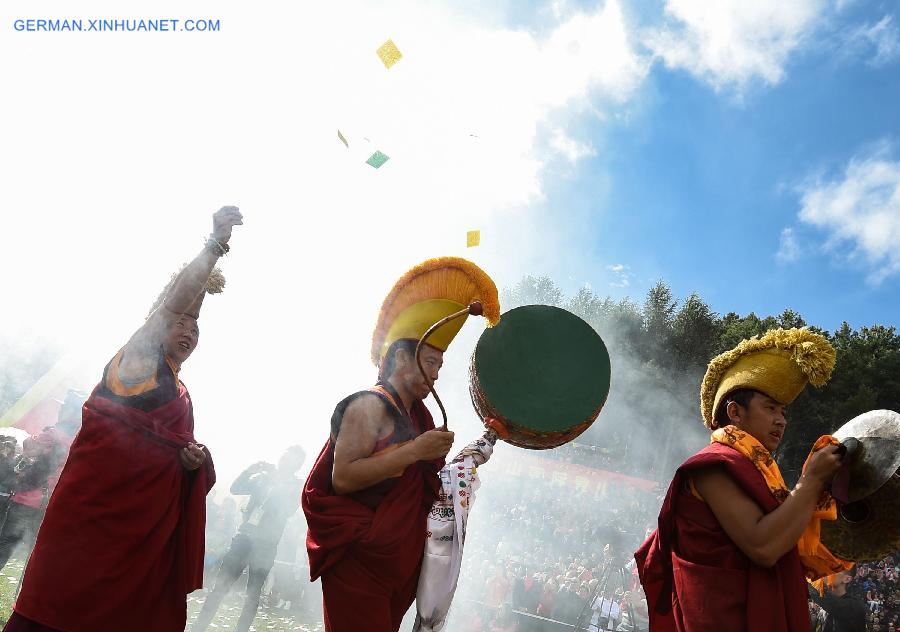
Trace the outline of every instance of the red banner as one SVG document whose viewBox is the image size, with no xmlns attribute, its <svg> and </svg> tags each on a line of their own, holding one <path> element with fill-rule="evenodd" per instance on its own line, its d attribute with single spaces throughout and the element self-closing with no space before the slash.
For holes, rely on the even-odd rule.
<svg viewBox="0 0 900 632">
<path fill-rule="evenodd" d="M 658 482 L 558 460 L 543 458 L 525 452 L 517 454 L 503 469 L 503 473 L 522 479 L 542 480 L 554 485 L 573 487 L 584 494 L 604 495 L 610 486 L 614 488 L 626 486 L 652 492 L 659 488 Z"/>
</svg>

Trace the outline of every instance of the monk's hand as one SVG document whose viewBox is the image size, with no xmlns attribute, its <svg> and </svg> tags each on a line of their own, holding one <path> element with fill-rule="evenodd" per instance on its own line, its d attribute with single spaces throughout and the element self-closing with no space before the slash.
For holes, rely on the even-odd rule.
<svg viewBox="0 0 900 632">
<path fill-rule="evenodd" d="M 815 452 L 811 457 L 804 473 L 804 475 L 818 482 L 824 487 L 830 484 L 832 479 L 842 465 L 842 457 L 838 450 L 838 446 L 832 445 L 828 445 Z"/>
<path fill-rule="evenodd" d="M 212 237 L 222 244 L 227 243 L 231 236 L 234 225 L 243 225 L 243 218 L 237 206 L 222 206 L 213 216 L 213 228 Z"/>
<path fill-rule="evenodd" d="M 434 429 L 417 436 L 413 443 L 419 460 L 432 460 L 444 458 L 451 449 L 454 438 L 454 432 Z"/>
<path fill-rule="evenodd" d="M 206 455 L 202 448 L 196 444 L 190 443 L 179 452 L 181 462 L 184 468 L 191 471 L 199 468 L 205 461 Z"/>
</svg>

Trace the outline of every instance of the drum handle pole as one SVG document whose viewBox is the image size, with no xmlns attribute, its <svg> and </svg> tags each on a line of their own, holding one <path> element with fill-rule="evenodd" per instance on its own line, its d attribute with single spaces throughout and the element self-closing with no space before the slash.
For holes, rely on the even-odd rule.
<svg viewBox="0 0 900 632">
<path fill-rule="evenodd" d="M 443 424 L 441 429 L 446 431 L 448 428 L 446 411 L 444 406 L 434 387 L 433 382 L 426 372 L 422 364 L 420 354 L 422 347 L 427 343 L 427 339 L 438 329 L 444 325 L 458 318 L 470 315 L 481 316 L 483 313 L 483 307 L 480 301 L 474 301 L 465 308 L 438 321 L 430 327 L 419 341 L 417 345 L 415 353 L 417 365 L 440 409 L 443 417 Z"/>
</svg>

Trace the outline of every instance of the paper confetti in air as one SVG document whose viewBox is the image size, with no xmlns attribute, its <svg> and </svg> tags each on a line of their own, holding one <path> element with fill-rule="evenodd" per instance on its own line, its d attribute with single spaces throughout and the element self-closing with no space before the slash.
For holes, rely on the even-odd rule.
<svg viewBox="0 0 900 632">
<path fill-rule="evenodd" d="M 389 160 L 389 156 L 388 156 L 380 151 L 375 151 L 368 159 L 366 163 L 377 169 L 383 165 Z"/>
<path fill-rule="evenodd" d="M 349 149 L 349 144 L 347 140 L 341 132 L 342 131 L 338 130 L 337 135 L 340 141 Z"/>
<path fill-rule="evenodd" d="M 474 247 L 480 245 L 480 230 L 467 231 L 467 247 Z"/>
<path fill-rule="evenodd" d="M 376 52 L 386 68 L 390 68 L 398 61 L 402 58 L 402 55 L 392 40 L 388 39 L 382 46 L 378 48 Z"/>
</svg>

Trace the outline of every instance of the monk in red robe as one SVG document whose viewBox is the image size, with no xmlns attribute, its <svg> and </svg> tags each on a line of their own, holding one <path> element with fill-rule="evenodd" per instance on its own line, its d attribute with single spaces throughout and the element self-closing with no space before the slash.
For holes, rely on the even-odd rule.
<svg viewBox="0 0 900 632">
<path fill-rule="evenodd" d="M 205 249 L 173 280 L 144 324 L 106 366 L 102 379 L 84 405 L 82 424 L 50 502 L 23 579 L 22 590 L 4 632 L 183 632 L 186 621 L 186 595 L 202 585 L 206 494 L 216 480 L 209 452 L 195 440 L 191 399 L 177 372 L 196 347 L 199 334 L 197 320 L 203 296 L 213 289 L 209 280 L 216 260 L 227 251 L 232 227 L 243 222 L 237 207 L 224 207 L 214 215 L 214 229 Z"/>
<path fill-rule="evenodd" d="M 322 577 L 325 625 L 327 632 L 396 632 L 415 597 L 425 544 L 427 516 L 440 488 L 438 474 L 453 443 L 453 433 L 435 428 L 431 415 L 423 402 L 430 392 L 425 376 L 432 382 L 437 379 L 447 347 L 462 325 L 460 321 L 436 331 L 419 353 L 424 376 L 416 360 L 416 345 L 431 325 L 476 300 L 486 303 L 485 316 L 499 318 L 495 286 L 481 270 L 463 259 L 443 258 L 423 263 L 402 277 L 385 301 L 373 339 L 373 360 L 379 367 L 379 380 L 375 387 L 350 395 L 338 404 L 331 419 L 331 434 L 313 467 L 302 494 L 302 505 L 308 521 L 307 545 L 312 580 Z"/>
<path fill-rule="evenodd" d="M 818 539 L 818 515 L 835 502 L 824 492 L 842 462 L 837 447 L 824 440 L 811 455 L 796 486 L 788 491 L 772 456 L 786 428 L 785 408 L 809 382 L 819 386 L 829 378 L 834 362 L 834 351 L 824 337 L 805 330 L 773 330 L 761 338 L 746 341 L 711 362 L 702 386 L 701 405 L 707 426 L 713 429 L 711 444 L 682 464 L 676 472 L 660 512 L 658 527 L 635 554 L 641 581 L 646 592 L 652 632 L 715 632 L 726 631 L 809 632 L 806 579 L 826 575 L 848 566 L 831 554 Z"/>
</svg>

